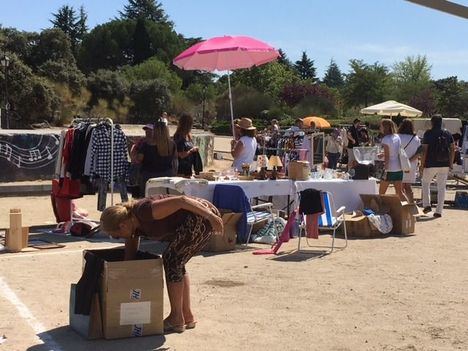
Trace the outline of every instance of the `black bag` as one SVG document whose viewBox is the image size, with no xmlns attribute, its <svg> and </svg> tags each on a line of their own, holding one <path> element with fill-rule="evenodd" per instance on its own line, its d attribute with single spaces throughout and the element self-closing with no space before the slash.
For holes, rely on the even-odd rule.
<svg viewBox="0 0 468 351">
<path fill-rule="evenodd" d="M 440 134 L 436 139 L 436 141 L 434 147 L 434 155 L 435 161 L 440 162 L 449 162 L 450 154 L 450 142 L 448 133 L 444 130 L 442 130 Z"/>
</svg>

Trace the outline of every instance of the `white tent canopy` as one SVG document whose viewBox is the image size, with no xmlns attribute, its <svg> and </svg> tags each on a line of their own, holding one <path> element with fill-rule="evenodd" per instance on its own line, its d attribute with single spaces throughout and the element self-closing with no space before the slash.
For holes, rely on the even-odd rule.
<svg viewBox="0 0 468 351">
<path fill-rule="evenodd" d="M 359 111 L 363 114 L 375 114 L 385 116 L 390 116 L 390 117 L 399 115 L 406 117 L 418 117 L 422 116 L 422 111 L 416 109 L 412 107 L 398 102 L 393 100 L 389 100 L 382 103 L 364 108 Z"/>
</svg>

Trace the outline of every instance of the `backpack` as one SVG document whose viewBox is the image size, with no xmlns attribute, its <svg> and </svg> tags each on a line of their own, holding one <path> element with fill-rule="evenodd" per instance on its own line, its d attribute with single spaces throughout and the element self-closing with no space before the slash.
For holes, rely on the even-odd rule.
<svg viewBox="0 0 468 351">
<path fill-rule="evenodd" d="M 435 144 L 433 149 L 434 151 L 434 160 L 438 162 L 449 162 L 450 154 L 450 143 L 449 136 L 446 130 L 442 130 L 441 132 L 436 138 Z"/>
</svg>

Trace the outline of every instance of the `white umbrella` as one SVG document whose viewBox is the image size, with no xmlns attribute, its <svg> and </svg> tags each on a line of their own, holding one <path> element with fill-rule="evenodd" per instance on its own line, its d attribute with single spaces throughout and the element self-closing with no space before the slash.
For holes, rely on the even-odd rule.
<svg viewBox="0 0 468 351">
<path fill-rule="evenodd" d="M 382 103 L 364 108 L 359 111 L 363 114 L 375 114 L 385 116 L 390 116 L 390 117 L 399 115 L 405 117 L 419 117 L 422 115 L 422 111 L 416 109 L 412 107 L 398 102 L 393 100 L 389 100 Z"/>
</svg>

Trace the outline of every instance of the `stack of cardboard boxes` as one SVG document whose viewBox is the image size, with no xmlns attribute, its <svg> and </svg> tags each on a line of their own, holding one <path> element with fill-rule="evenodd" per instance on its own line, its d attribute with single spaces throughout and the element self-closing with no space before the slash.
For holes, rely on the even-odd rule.
<svg viewBox="0 0 468 351">
<path fill-rule="evenodd" d="M 419 212 L 414 204 L 402 203 L 397 195 L 384 195 L 360 194 L 365 209 L 369 209 L 373 211 L 377 214 L 388 214 L 392 219 L 393 228 L 390 234 L 403 235 L 414 233 L 415 229 L 415 216 Z M 354 215 L 345 215 L 348 235 L 351 237 L 376 237 L 382 235 L 377 229 L 373 227 L 367 217 L 361 213 L 355 213 Z"/>
</svg>

